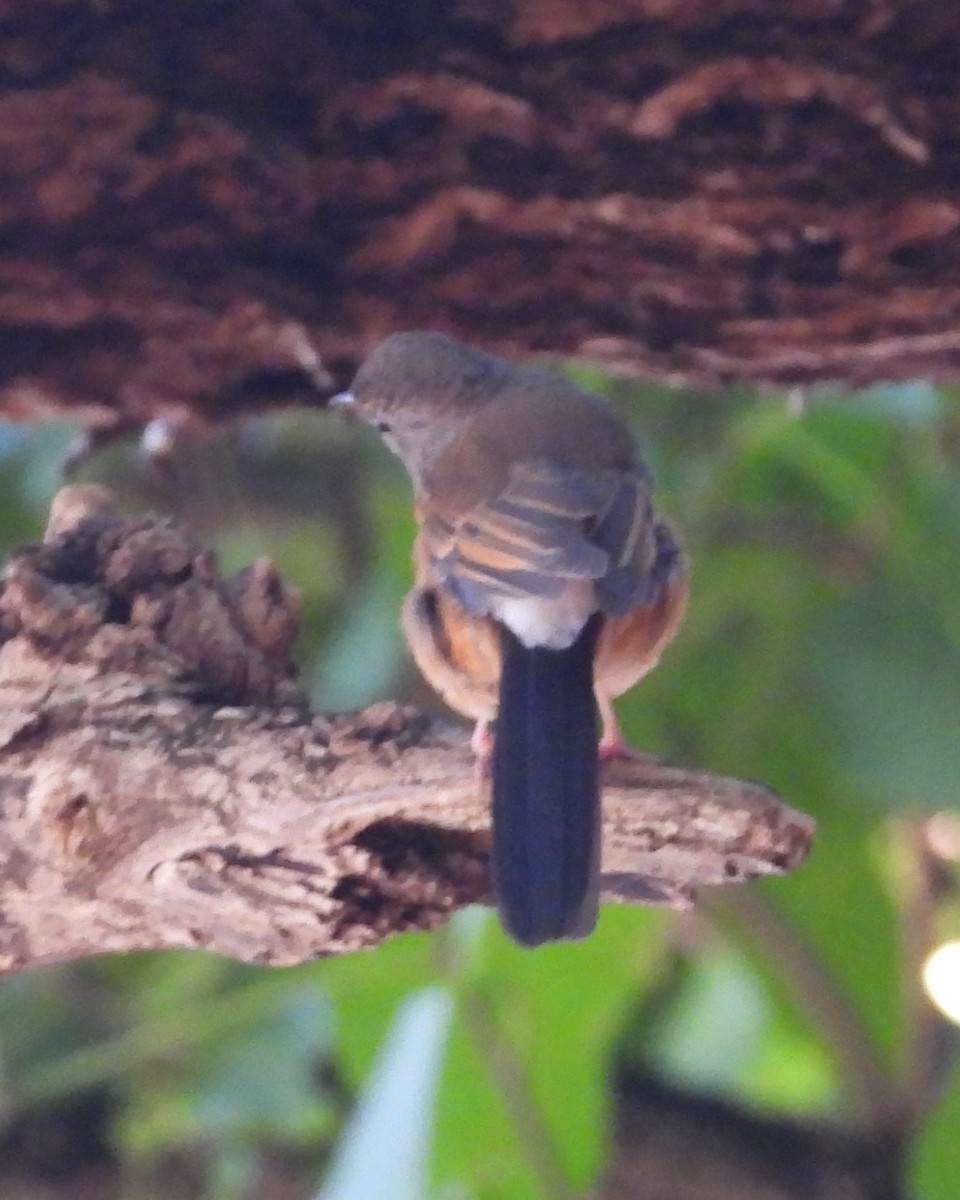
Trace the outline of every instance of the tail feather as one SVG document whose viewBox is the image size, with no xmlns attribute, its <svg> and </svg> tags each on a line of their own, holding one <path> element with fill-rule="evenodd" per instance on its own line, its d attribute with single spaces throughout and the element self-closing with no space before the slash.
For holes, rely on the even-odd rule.
<svg viewBox="0 0 960 1200">
<path fill-rule="evenodd" d="M 594 649 L 602 618 L 595 616 L 569 649 L 526 648 L 508 629 L 503 629 L 503 662 L 492 766 L 493 812 L 493 870 L 495 890 L 504 927 L 521 944 L 533 946 L 553 940 L 588 936 L 595 926 L 598 907 L 600 842 L 599 774 L 593 680 Z"/>
</svg>

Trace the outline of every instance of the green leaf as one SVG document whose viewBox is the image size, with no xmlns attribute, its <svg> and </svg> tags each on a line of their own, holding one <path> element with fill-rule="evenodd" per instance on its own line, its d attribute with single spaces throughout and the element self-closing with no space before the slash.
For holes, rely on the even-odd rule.
<svg viewBox="0 0 960 1200">
<path fill-rule="evenodd" d="M 756 1054 L 769 1018 L 769 1003 L 756 976 L 736 954 L 713 951 L 695 960 L 667 1018 L 658 1027 L 649 1049 L 650 1063 L 685 1086 L 700 1091 L 734 1091 Z M 716 1038 L 716 1028 L 724 1028 L 724 1038 Z"/>
<path fill-rule="evenodd" d="M 960 646 L 954 644 L 921 590 L 877 581 L 846 598 L 845 603 L 825 612 L 815 637 L 811 637 L 811 669 L 853 785 L 872 803 L 899 810 L 934 809 L 960 804 L 960 754 L 957 737 L 957 714 L 960 709 Z"/>
<path fill-rule="evenodd" d="M 484 1200 L 518 1200 L 559 1195 L 551 1180 L 575 1193 L 594 1182 L 608 1148 L 610 1108 L 609 1057 L 625 1013 L 639 992 L 654 985 L 662 965 L 662 915 L 651 910 L 604 908 L 596 934 L 584 942 L 549 945 L 533 952 L 516 947 L 491 923 L 484 959 L 473 962 L 460 983 L 457 1014 L 438 1107 L 436 1178 L 444 1188 L 455 1183 Z"/>
<path fill-rule="evenodd" d="M 910 1193 L 914 1200 L 956 1200 L 960 1173 L 960 1062 L 955 1062 L 947 1081 L 941 1101 L 927 1121 L 910 1149 L 907 1171 Z"/>
<path fill-rule="evenodd" d="M 824 983 L 811 982 L 822 1004 L 849 1005 L 861 1026 L 864 1046 L 881 1068 L 893 1072 L 899 1065 L 902 1025 L 900 973 L 900 925 L 884 867 L 885 847 L 875 819 L 845 802 L 819 806 L 816 839 L 809 860 L 788 879 L 760 885 L 764 901 L 792 926 L 804 953 L 810 955 L 838 995 L 835 1003 L 824 990 Z M 861 1082 L 845 1075 L 844 1052 L 807 1003 L 807 1016 L 837 1065 L 849 1095 Z M 790 971 L 780 974 L 777 993 L 785 1004 L 797 1003 Z M 768 958 L 775 950 L 771 944 L 753 942 L 753 949 L 765 958 L 762 968 L 777 980 L 776 961 Z M 741 934 L 751 946 L 749 928 Z"/>
<path fill-rule="evenodd" d="M 837 1081 L 828 1054 L 790 1005 L 784 1004 L 766 975 L 733 945 L 717 945 L 698 956 L 687 959 L 680 989 L 663 1014 L 650 1025 L 646 1036 L 648 1062 L 689 1090 L 737 1097 L 751 1107 L 796 1112 L 820 1112 L 837 1105 Z"/>
<path fill-rule="evenodd" d="M 392 938 L 374 949 L 332 959 L 316 965 L 317 976 L 334 1003 L 339 1062 L 347 1082 L 357 1089 L 361 1087 L 386 1036 L 399 1005 L 407 994 L 438 982 L 441 976 L 436 940 L 441 934 L 406 934 Z"/>
<path fill-rule="evenodd" d="M 407 655 L 399 629 L 399 615 L 403 598 L 412 581 L 411 550 L 414 532 L 410 491 L 408 482 L 385 464 L 368 498 L 374 538 L 373 574 L 365 590 L 350 597 L 342 620 L 336 628 L 315 667 L 311 693 L 318 706 L 340 710 L 356 708 L 388 694 Z"/>
</svg>

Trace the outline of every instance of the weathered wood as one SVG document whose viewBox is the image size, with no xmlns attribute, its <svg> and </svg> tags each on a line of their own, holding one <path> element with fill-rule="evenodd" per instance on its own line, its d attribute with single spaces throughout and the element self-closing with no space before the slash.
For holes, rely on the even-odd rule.
<svg viewBox="0 0 960 1200">
<path fill-rule="evenodd" d="M 476 782 L 466 734 L 390 703 L 335 720 L 311 714 L 296 683 L 290 655 L 296 630 L 296 599 L 266 561 L 224 582 L 209 555 L 166 518 L 119 519 L 101 488 L 70 488 L 56 500 L 45 542 L 14 553 L 4 570 L 0 612 L 0 970 L 118 950 L 199 946 L 244 960 L 278 965 L 375 944 L 393 933 L 437 925 L 460 905 L 488 899 L 488 799 Z M 643 761 L 610 765 L 604 784 L 604 898 L 686 907 L 697 884 L 721 884 L 789 870 L 803 860 L 814 825 L 761 786 Z"/>
<path fill-rule="evenodd" d="M 0 55 L 0 413 L 17 419 L 67 411 L 101 431 L 138 427 L 153 417 L 202 422 L 291 402 L 311 402 L 346 381 L 366 347 L 396 328 L 434 327 L 508 353 L 582 356 L 630 373 L 699 383 L 954 378 L 960 358 L 960 8 L 943 0 L 804 0 L 786 5 L 776 0 L 503 0 L 448 0 L 406 5 L 271 0 L 127 6 L 47 0 L 2 4 Z"/>
</svg>

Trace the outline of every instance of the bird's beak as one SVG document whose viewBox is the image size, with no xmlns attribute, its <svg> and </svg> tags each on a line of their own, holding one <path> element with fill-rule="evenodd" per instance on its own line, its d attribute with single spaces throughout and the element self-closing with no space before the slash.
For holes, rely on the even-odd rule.
<svg viewBox="0 0 960 1200">
<path fill-rule="evenodd" d="M 355 411 L 355 400 L 351 391 L 345 391 L 334 395 L 327 401 L 327 406 L 335 410 L 342 412 L 351 412 Z"/>
</svg>

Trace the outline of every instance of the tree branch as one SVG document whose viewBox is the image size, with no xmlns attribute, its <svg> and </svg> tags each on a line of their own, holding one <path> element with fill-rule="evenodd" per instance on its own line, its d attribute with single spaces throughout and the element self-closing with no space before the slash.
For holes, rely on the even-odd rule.
<svg viewBox="0 0 960 1200">
<path fill-rule="evenodd" d="M 312 715 L 296 682 L 292 660 L 297 600 L 265 559 L 230 580 L 221 580 L 211 556 L 167 518 L 120 519 L 102 488 L 66 488 L 55 500 L 45 541 L 16 552 L 6 566 L 0 604 L 0 965 L 4 970 L 109 951 L 198 945 L 242 960 L 280 965 L 375 944 L 395 932 L 436 926 L 461 904 L 489 900 L 487 799 L 475 781 L 466 734 L 391 703 L 336 720 Z M 652 760 L 611 765 L 605 773 L 603 891 L 605 900 L 688 906 L 694 885 L 723 883 L 790 870 L 809 849 L 814 825 L 759 785 L 668 767 Z"/>
<path fill-rule="evenodd" d="M 703 384 L 955 378 L 960 350 L 960 190 L 957 185 L 960 12 L 938 0 L 801 0 L 726 0 L 723 4 L 613 0 L 459 0 L 409 5 L 301 4 L 272 0 L 127 6 L 47 0 L 3 8 L 0 71 L 0 413 L 14 420 L 64 413 L 106 436 L 160 418 L 199 424 L 317 398 L 317 389 L 343 387 L 369 345 L 394 329 L 430 326 L 509 354 L 579 356 L 631 373 Z"/>
</svg>

